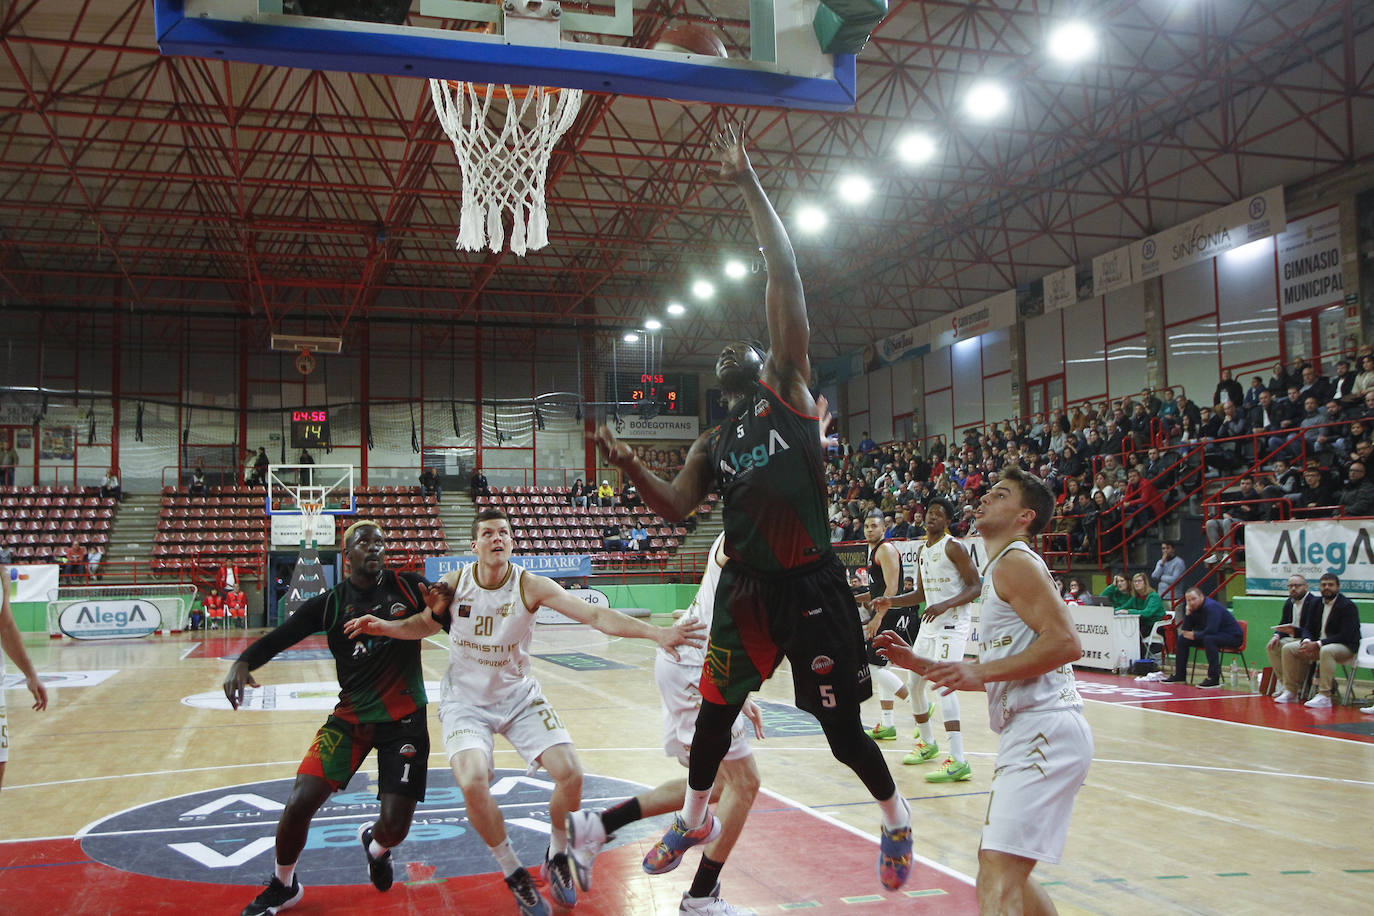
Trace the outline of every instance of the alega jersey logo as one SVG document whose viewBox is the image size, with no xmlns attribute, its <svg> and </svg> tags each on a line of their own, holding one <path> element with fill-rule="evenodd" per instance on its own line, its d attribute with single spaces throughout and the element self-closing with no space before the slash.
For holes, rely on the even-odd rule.
<svg viewBox="0 0 1374 916">
<path fill-rule="evenodd" d="M 770 429 L 768 444 L 759 445 L 750 450 L 741 452 L 731 452 L 727 454 L 728 462 L 722 459 L 721 467 L 724 472 L 730 475 L 766 466 L 773 455 L 790 447 L 776 429 Z"/>
</svg>

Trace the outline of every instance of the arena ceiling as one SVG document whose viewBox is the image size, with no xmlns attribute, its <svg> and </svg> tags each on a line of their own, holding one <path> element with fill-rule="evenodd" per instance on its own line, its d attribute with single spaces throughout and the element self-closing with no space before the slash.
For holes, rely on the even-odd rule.
<svg viewBox="0 0 1374 916">
<path fill-rule="evenodd" d="M 665 359 L 683 368 L 709 364 L 722 340 L 763 333 L 759 273 L 733 283 L 720 275 L 726 257 L 751 253 L 752 233 L 736 193 L 711 178 L 710 132 L 726 114 L 746 120 L 755 167 L 785 219 L 809 201 L 829 211 L 829 226 L 814 237 L 793 233 L 807 291 L 818 359 L 844 353 L 1265 188 L 1318 182 L 1369 165 L 1374 141 L 1374 5 L 1354 0 L 1124 0 L 960 2 L 897 0 L 859 59 L 857 107 L 839 114 L 769 110 L 725 111 L 661 100 L 591 95 L 552 159 L 548 184 L 551 245 L 526 257 L 454 250 L 460 185 L 451 145 L 436 123 L 423 80 L 284 69 L 158 55 L 151 0 L 11 0 L 1 6 L 4 59 L 0 64 L 0 293 L 11 307 L 255 316 L 263 327 L 289 332 L 340 333 L 364 319 L 553 326 L 587 322 L 611 332 L 637 326 L 678 298 L 690 308 L 663 333 Z M 713 16 L 733 47 L 747 37 L 746 0 L 657 0 L 640 6 L 633 43 L 649 45 L 669 24 Z M 1100 50 L 1085 63 L 1064 67 L 1044 53 L 1048 30 L 1073 14 L 1098 27 Z M 1010 111 L 986 124 L 972 122 L 962 104 L 971 84 L 991 77 L 1010 90 Z M 935 157 L 921 166 L 904 165 L 894 154 L 899 140 L 916 128 L 935 139 Z M 841 175 L 867 175 L 877 193 L 863 206 L 845 205 L 834 194 Z M 715 280 L 719 293 L 709 304 L 690 298 L 687 287 L 699 276 Z"/>
</svg>

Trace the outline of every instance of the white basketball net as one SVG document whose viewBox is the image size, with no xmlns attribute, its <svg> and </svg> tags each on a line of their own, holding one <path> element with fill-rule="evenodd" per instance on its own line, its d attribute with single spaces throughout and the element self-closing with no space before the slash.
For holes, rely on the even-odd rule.
<svg viewBox="0 0 1374 916">
<path fill-rule="evenodd" d="M 503 213 L 510 211 L 512 222 L 510 250 L 518 255 L 546 246 L 548 222 L 545 203 L 546 173 L 552 149 L 572 124 L 580 108 L 581 90 L 531 87 L 522 98 L 516 98 L 509 85 L 477 84 L 430 79 L 431 97 L 441 125 L 453 143 L 462 174 L 461 212 L 456 246 L 471 251 L 486 247 L 495 252 L 501 251 L 505 240 Z M 494 130 L 487 118 L 493 99 L 503 99 L 506 107 L 502 129 Z M 528 114 L 534 123 L 526 124 Z"/>
</svg>

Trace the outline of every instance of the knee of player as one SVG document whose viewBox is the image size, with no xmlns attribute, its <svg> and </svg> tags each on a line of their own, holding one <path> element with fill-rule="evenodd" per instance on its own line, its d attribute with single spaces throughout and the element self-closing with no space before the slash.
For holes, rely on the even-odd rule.
<svg viewBox="0 0 1374 916">
<path fill-rule="evenodd" d="M 299 775 L 294 784 L 282 815 L 284 820 L 302 819 L 308 822 L 332 792 L 332 787 L 327 781 L 313 776 Z"/>
</svg>

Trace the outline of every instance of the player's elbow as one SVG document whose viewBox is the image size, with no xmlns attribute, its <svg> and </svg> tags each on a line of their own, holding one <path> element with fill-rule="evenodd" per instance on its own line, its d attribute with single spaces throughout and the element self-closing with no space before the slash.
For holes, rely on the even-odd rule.
<svg viewBox="0 0 1374 916">
<path fill-rule="evenodd" d="M 1082 644 L 1076 632 L 1069 628 L 1059 641 L 1061 650 L 1059 665 L 1070 664 L 1082 658 L 1083 654 Z"/>
</svg>

